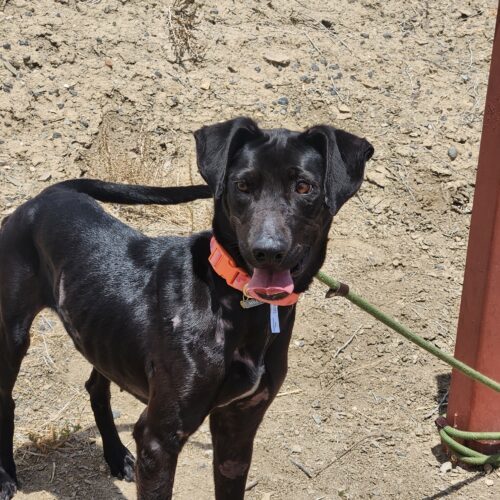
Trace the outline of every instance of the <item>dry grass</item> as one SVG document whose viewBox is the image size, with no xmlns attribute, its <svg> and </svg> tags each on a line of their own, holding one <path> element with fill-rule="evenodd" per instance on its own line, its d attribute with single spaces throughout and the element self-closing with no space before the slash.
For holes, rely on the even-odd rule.
<svg viewBox="0 0 500 500">
<path fill-rule="evenodd" d="M 202 61 L 205 57 L 205 50 L 197 40 L 195 32 L 200 20 L 198 14 L 198 10 L 199 6 L 195 0 L 174 0 L 173 5 L 167 9 L 167 24 L 170 41 L 171 41 L 175 57 L 177 63 L 181 65 L 188 60 L 196 63 Z"/>
<path fill-rule="evenodd" d="M 177 136 L 169 137 L 167 151 L 161 151 L 153 138 L 152 132 L 147 131 L 144 124 L 132 126 L 114 113 L 108 113 L 103 119 L 98 136 L 86 161 L 88 176 L 114 182 L 160 186 L 189 185 L 194 183 L 189 166 L 181 164 L 185 159 L 178 159 L 176 151 L 183 149 L 180 143 L 181 137 Z M 122 206 L 116 205 L 112 207 L 113 214 L 129 222 L 135 222 L 153 232 L 184 234 L 192 234 L 200 218 L 195 215 L 195 204 L 172 206 Z M 124 147 L 123 135 L 125 131 L 132 140 Z M 209 225 L 210 215 L 205 213 L 205 228 Z"/>
<path fill-rule="evenodd" d="M 37 432 L 29 432 L 28 437 L 32 444 L 33 444 L 37 451 L 43 454 L 47 454 L 54 450 L 63 446 L 74 433 L 82 429 L 79 424 L 71 424 L 67 422 L 60 428 L 53 426 L 41 433 Z"/>
</svg>

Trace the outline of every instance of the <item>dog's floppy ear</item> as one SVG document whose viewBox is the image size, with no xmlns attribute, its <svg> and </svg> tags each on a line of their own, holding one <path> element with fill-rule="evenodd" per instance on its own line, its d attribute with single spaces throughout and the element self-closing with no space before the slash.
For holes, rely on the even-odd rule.
<svg viewBox="0 0 500 500">
<path fill-rule="evenodd" d="M 203 127 L 194 133 L 196 144 L 198 166 L 200 173 L 211 189 L 216 199 L 223 194 L 227 167 L 229 162 L 236 152 L 247 142 L 262 135 L 262 132 L 254 121 L 249 118 L 244 117 L 240 117 L 235 119 L 212 125 Z"/>
<path fill-rule="evenodd" d="M 325 161 L 325 174 L 324 187 L 326 204 L 334 216 L 346 201 L 357 192 L 362 183 L 365 164 L 372 156 L 374 152 L 374 148 L 366 139 L 358 137 L 345 131 L 336 129 L 330 126 L 320 125 L 306 130 L 303 135 L 309 144 L 319 151 Z"/>
</svg>

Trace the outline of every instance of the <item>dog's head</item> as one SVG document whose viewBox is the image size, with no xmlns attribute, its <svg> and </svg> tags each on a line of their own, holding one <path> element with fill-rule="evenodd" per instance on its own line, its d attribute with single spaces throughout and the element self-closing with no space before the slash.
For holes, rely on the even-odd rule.
<svg viewBox="0 0 500 500">
<path fill-rule="evenodd" d="M 238 118 L 229 121 L 205 127 L 195 132 L 198 166 L 201 174 L 212 190 L 215 198 L 214 232 L 217 239 L 241 266 L 245 267 L 253 277 L 250 283 L 262 296 L 304 291 L 321 266 L 325 257 L 328 232 L 333 217 L 347 200 L 356 193 L 362 182 L 365 163 L 375 151 L 369 142 L 347 132 L 323 125 L 315 126 L 303 132 L 296 132 L 283 129 L 262 130 L 250 118 Z"/>
</svg>

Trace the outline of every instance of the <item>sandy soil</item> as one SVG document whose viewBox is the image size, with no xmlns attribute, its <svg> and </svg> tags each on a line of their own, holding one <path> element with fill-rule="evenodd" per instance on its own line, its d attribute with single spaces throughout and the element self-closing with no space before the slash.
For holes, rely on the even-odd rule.
<svg viewBox="0 0 500 500">
<path fill-rule="evenodd" d="M 298 0 L 185 2 L 180 10 L 167 1 L 123 0 L 2 0 L 0 18 L 0 216 L 5 214 L 52 182 L 81 175 L 165 185 L 199 182 L 191 132 L 201 125 L 244 114 L 252 116 L 264 126 L 300 129 L 319 123 L 329 123 L 367 137 L 377 149 L 360 194 L 341 211 L 334 225 L 326 270 L 449 352 L 453 350 L 496 9 L 495 0 L 453 1 Z M 316 283 L 302 300 L 291 349 L 289 375 L 258 434 L 247 496 L 251 499 L 416 498 L 499 498 L 500 475 L 459 468 L 442 472 L 443 457 L 433 419 L 445 410 L 450 370 L 340 299 L 324 299 L 324 287 Z M 135 498 L 134 486 L 109 477 L 83 384 L 91 369 L 75 350 L 56 318 L 44 311 L 33 324 L 32 344 L 17 383 L 16 454 L 22 487 L 17 499 L 81 498 L 104 499 Z M 108 207 L 113 213 L 149 234 L 184 234 L 210 226 L 210 203 L 199 201 L 186 208 L 138 208 Z M 210 435 L 205 424 L 187 445 L 181 457 L 175 487 L 176 499 L 212 499 Z M 112 403 L 123 440 L 133 448 L 130 431 L 143 406 L 131 397 L 115 390 Z M 48 452 L 42 445 L 47 433 L 68 439 Z M 302 464 L 314 477 L 309 478 L 292 461 Z"/>
</svg>

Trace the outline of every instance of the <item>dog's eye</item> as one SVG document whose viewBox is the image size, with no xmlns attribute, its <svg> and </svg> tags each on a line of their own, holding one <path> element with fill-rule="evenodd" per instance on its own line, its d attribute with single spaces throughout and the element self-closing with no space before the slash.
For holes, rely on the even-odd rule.
<svg viewBox="0 0 500 500">
<path fill-rule="evenodd" d="M 312 189 L 312 185 L 304 181 L 299 181 L 296 185 L 295 189 L 297 193 L 302 194 L 306 194 L 310 193 Z"/>
<path fill-rule="evenodd" d="M 248 184 L 244 181 L 238 181 L 236 184 L 237 189 L 242 192 L 247 193 L 249 192 L 249 188 Z"/>
</svg>

